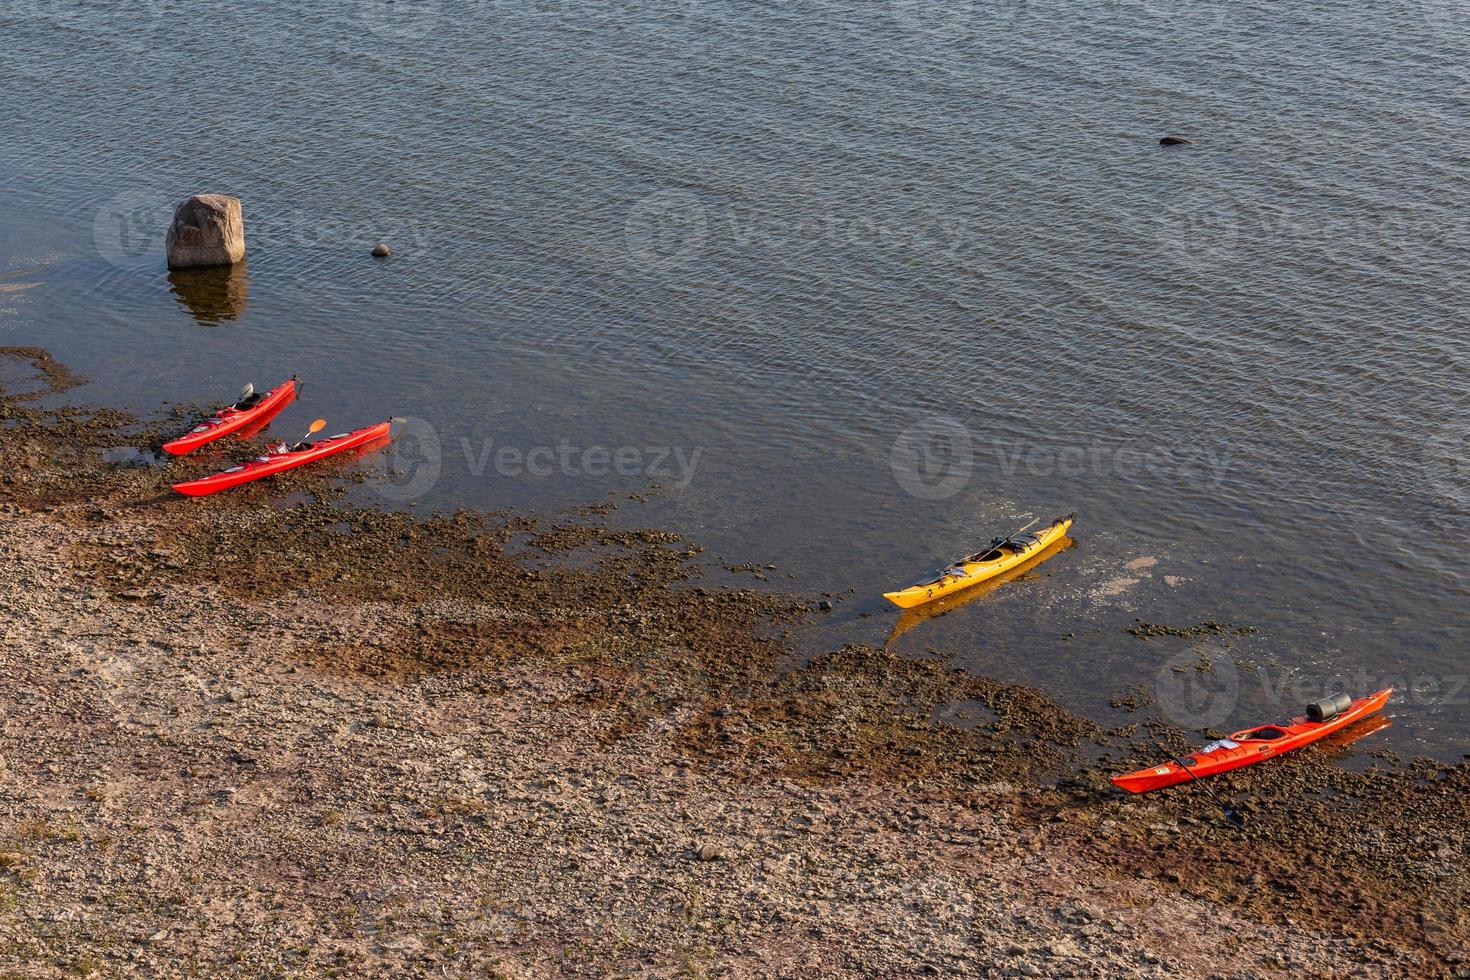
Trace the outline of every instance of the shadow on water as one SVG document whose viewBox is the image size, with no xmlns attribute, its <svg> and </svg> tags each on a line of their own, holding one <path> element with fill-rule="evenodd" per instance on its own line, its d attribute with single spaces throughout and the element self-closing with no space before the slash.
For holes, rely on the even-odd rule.
<svg viewBox="0 0 1470 980">
<path fill-rule="evenodd" d="M 238 320 L 246 309 L 248 290 L 248 276 L 246 263 L 242 261 L 231 266 L 210 268 L 175 270 L 169 272 L 170 291 L 178 302 L 185 307 L 199 323 L 209 324 Z"/>
</svg>

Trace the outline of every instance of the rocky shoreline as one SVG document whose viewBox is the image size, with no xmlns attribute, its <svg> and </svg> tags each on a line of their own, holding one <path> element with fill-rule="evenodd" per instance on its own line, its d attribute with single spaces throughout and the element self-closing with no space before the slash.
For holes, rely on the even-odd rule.
<svg viewBox="0 0 1470 980">
<path fill-rule="evenodd" d="M 1090 758 L 1151 759 L 1148 744 L 1073 715 L 1037 691 L 867 647 L 845 647 L 803 662 L 782 637 L 813 605 L 803 598 L 702 585 L 699 547 L 667 532 L 610 527 L 602 505 L 554 517 L 463 513 L 419 519 L 352 506 L 327 467 L 201 502 L 175 498 L 150 454 L 174 419 L 139 419 L 54 398 L 78 382 L 40 349 L 0 350 L 10 389 L 0 394 L 0 570 L 0 695 L 6 707 L 0 734 L 0 970 L 25 976 L 618 974 L 1118 976 L 1459 975 L 1470 965 L 1465 849 L 1470 819 L 1470 769 L 1418 762 L 1342 771 L 1328 746 L 1218 781 L 1219 790 L 1250 786 L 1249 826 L 1237 832 L 1196 792 L 1120 799 Z M 979 721 L 961 726 L 939 708 L 970 704 Z"/>
</svg>

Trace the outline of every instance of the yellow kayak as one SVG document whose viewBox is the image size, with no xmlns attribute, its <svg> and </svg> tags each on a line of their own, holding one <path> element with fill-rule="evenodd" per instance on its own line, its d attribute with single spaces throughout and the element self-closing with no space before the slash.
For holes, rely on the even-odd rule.
<svg viewBox="0 0 1470 980">
<path fill-rule="evenodd" d="M 1074 522 L 1075 514 L 1057 518 L 1048 526 L 1034 532 L 1016 534 L 1004 539 L 996 539 L 985 549 L 959 561 L 943 570 L 936 578 L 893 592 L 885 593 L 884 597 L 900 607 L 907 609 L 973 586 L 1000 575 L 1025 562 L 1063 537 Z"/>
<path fill-rule="evenodd" d="M 1018 565 L 977 585 L 967 586 L 921 605 L 903 610 L 884 644 L 890 644 L 923 622 L 947 614 L 990 595 L 1007 584 L 1032 575 L 1039 565 L 1076 544 L 1074 539 L 1065 535 L 1050 545 L 1029 555 Z"/>
</svg>

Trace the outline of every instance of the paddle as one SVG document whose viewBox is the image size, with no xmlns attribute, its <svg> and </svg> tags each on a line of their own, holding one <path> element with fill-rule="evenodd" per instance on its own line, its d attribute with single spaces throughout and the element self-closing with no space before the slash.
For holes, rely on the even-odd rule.
<svg viewBox="0 0 1470 980">
<path fill-rule="evenodd" d="M 1016 536 L 1022 533 L 1040 521 L 1038 517 L 1022 527 L 1012 534 L 998 540 L 981 551 L 971 556 L 967 560 L 972 561 L 981 559 L 985 555 L 989 554 Z"/>
<path fill-rule="evenodd" d="M 1011 535 L 1006 537 L 1003 541 L 1010 541 L 1011 539 L 1024 532 L 1032 526 L 1039 522 L 1040 518 L 1033 519 L 1033 520 L 1019 529 Z"/>
<path fill-rule="evenodd" d="M 1156 741 L 1156 746 L 1185 771 L 1193 781 L 1201 786 L 1206 794 L 1222 811 L 1227 820 L 1237 827 L 1244 827 L 1245 820 L 1242 814 L 1216 796 L 1202 780 L 1192 772 L 1191 768 L 1185 764 L 1183 760 L 1171 753 Z"/>
<path fill-rule="evenodd" d="M 320 418 L 312 422 L 307 432 L 300 441 L 303 442 L 310 436 L 322 430 L 327 425 L 326 420 Z"/>
</svg>

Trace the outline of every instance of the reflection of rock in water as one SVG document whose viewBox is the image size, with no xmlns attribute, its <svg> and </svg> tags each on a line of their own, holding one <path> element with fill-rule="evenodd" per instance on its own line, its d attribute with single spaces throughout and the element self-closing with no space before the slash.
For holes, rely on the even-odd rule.
<svg viewBox="0 0 1470 980">
<path fill-rule="evenodd" d="M 173 295 L 199 322 L 209 324 L 238 319 L 244 312 L 247 300 L 248 282 L 246 264 L 242 262 L 231 266 L 170 271 L 168 275 Z"/>
</svg>

